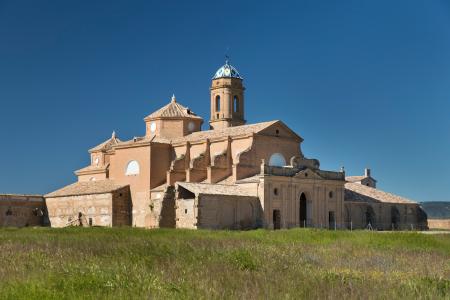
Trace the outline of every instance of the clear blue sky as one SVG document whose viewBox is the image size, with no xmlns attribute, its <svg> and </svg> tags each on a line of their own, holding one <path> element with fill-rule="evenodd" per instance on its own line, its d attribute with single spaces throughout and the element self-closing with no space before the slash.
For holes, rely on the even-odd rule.
<svg viewBox="0 0 450 300">
<path fill-rule="evenodd" d="M 88 149 L 108 138 L 115 129 L 122 140 L 145 134 L 144 117 L 168 102 L 173 92 L 177 100 L 208 120 L 209 116 L 209 86 L 212 75 L 223 63 L 227 48 L 233 64 L 245 79 L 246 93 L 246 117 L 249 123 L 277 119 L 281 119 L 305 139 L 302 149 L 306 156 L 320 159 L 323 169 L 337 170 L 344 165 L 348 175 L 360 175 L 366 166 L 370 167 L 381 188 L 419 201 L 450 200 L 450 1 L 403 1 L 207 1 L 41 1 L 0 0 L 0 193 L 46 193 L 76 180 L 73 171 L 89 164 Z"/>
</svg>

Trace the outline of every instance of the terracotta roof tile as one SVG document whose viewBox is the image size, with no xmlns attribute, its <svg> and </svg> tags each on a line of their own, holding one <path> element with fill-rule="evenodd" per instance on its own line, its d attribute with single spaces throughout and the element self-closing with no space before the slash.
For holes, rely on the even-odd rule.
<svg viewBox="0 0 450 300">
<path fill-rule="evenodd" d="M 152 119 L 157 118 L 186 118 L 203 119 L 194 113 L 188 108 L 183 106 L 175 101 L 175 98 L 173 97 L 171 102 L 158 110 L 147 116 L 144 120 Z"/>
<path fill-rule="evenodd" d="M 412 204 L 416 202 L 403 197 L 399 196 L 374 188 L 363 185 L 356 183 L 345 183 L 345 201 L 363 202 L 367 202 L 398 203 L 403 203 L 407 204 L 408 203 Z"/>
<path fill-rule="evenodd" d="M 171 142 L 171 140 L 166 138 L 153 136 L 154 137 L 150 137 L 144 136 L 142 137 L 136 137 L 130 140 L 122 142 L 116 146 L 118 146 L 118 147 L 134 145 L 140 145 L 147 144 L 151 142 L 153 143 L 170 144 Z"/>
<path fill-rule="evenodd" d="M 123 185 L 116 184 L 111 180 L 101 180 L 99 181 L 95 181 L 77 182 L 45 195 L 46 198 L 62 197 L 67 196 L 73 196 L 93 194 L 98 194 L 109 193 L 117 190 L 127 186 L 122 184 Z"/>
<path fill-rule="evenodd" d="M 201 183 L 177 182 L 176 185 L 184 188 L 196 194 L 220 195 L 242 196 L 253 197 L 257 197 L 254 191 L 251 190 L 238 185 L 215 184 Z"/>
<path fill-rule="evenodd" d="M 272 121 L 265 122 L 238 126 L 212 130 L 200 131 L 192 133 L 183 137 L 173 139 L 172 142 L 194 141 L 214 138 L 218 138 L 222 137 L 243 135 L 253 133 L 259 132 L 280 121 L 276 120 Z"/>
<path fill-rule="evenodd" d="M 351 182 L 355 182 L 360 181 L 368 177 L 364 176 L 346 176 L 345 179 L 346 181 Z"/>
<path fill-rule="evenodd" d="M 107 151 L 111 149 L 112 149 L 112 147 L 122 142 L 122 141 L 115 136 L 115 133 L 113 133 L 112 137 L 104 142 L 90 149 L 89 152 L 102 151 Z"/>
</svg>

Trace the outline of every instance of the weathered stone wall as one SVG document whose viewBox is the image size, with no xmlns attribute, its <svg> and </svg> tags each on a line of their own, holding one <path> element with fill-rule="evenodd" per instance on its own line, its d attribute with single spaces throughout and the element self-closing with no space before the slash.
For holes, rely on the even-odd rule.
<svg viewBox="0 0 450 300">
<path fill-rule="evenodd" d="M 426 218 L 423 214 L 419 205 L 412 203 L 377 203 L 355 202 L 345 201 L 345 228 L 362 229 L 368 228 L 369 221 L 373 230 L 422 230 L 427 229 Z"/>
<path fill-rule="evenodd" d="M 264 209 L 264 228 L 274 228 L 274 210 L 279 211 L 280 217 L 280 228 L 289 228 L 302 226 L 318 228 L 328 228 L 330 225 L 330 212 L 333 213 L 337 228 L 341 228 L 343 223 L 344 197 L 344 181 L 332 180 L 324 180 L 278 176 L 266 176 L 261 178 L 262 185 L 258 188 L 258 196 L 261 201 L 261 205 Z M 300 201 L 303 193 L 306 200 L 306 208 L 301 206 Z M 305 210 L 306 219 L 301 219 L 302 210 Z"/>
<path fill-rule="evenodd" d="M 0 195 L 0 226 L 24 227 L 27 226 L 43 226 L 48 225 L 48 218 L 44 199 L 42 196 L 34 195 L 19 195 L 10 194 L 6 195 Z"/>
<path fill-rule="evenodd" d="M 258 198 L 253 197 L 241 196 L 213 195 L 202 195 L 198 195 L 198 199 L 178 199 L 176 207 L 176 228 L 183 228 L 224 229 L 249 229 L 261 227 L 262 223 L 262 212 Z"/>
<path fill-rule="evenodd" d="M 128 186 L 124 188 L 116 191 L 112 194 L 113 204 L 113 213 L 112 226 L 128 226 L 132 224 L 131 205 L 132 207 L 131 198 L 131 194 Z"/>
<path fill-rule="evenodd" d="M 197 218 L 196 199 L 181 199 L 176 202 L 177 203 L 176 210 L 176 228 L 197 229 Z"/>
<path fill-rule="evenodd" d="M 71 196 L 51 198 L 46 198 L 47 207 L 51 226 L 54 227 L 79 226 L 89 226 L 90 219 L 93 226 L 113 226 L 113 206 L 112 208 L 113 197 L 113 193 L 105 193 L 103 194 L 98 194 L 75 196 Z M 79 219 L 80 212 L 82 217 Z"/>
</svg>

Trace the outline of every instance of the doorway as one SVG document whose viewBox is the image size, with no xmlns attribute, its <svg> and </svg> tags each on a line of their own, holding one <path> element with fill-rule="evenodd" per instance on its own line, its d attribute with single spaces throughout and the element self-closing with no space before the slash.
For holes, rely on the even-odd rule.
<svg viewBox="0 0 450 300">
<path fill-rule="evenodd" d="M 329 229 L 336 229 L 335 219 L 335 215 L 334 211 L 329 211 Z"/>
<path fill-rule="evenodd" d="M 374 211 L 372 207 L 370 206 L 368 206 L 366 210 L 365 216 L 366 218 L 366 228 L 371 229 L 375 228 L 376 224 L 375 225 L 376 216 Z"/>
<path fill-rule="evenodd" d="M 396 206 L 392 206 L 391 209 L 391 216 L 392 230 L 397 230 L 399 229 L 400 217 L 400 213 Z"/>
<path fill-rule="evenodd" d="M 300 197 L 299 213 L 299 217 L 300 227 L 306 227 L 307 225 L 307 201 L 306 197 L 304 193 L 302 193 Z"/>
<path fill-rule="evenodd" d="M 277 210 L 273 210 L 273 222 L 274 230 L 280 229 L 281 227 L 281 217 L 280 210 L 276 209 Z"/>
</svg>

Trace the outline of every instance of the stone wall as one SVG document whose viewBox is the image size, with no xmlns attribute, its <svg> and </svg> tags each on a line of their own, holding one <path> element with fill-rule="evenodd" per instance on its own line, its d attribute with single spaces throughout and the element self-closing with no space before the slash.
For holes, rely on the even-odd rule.
<svg viewBox="0 0 450 300">
<path fill-rule="evenodd" d="M 128 186 L 124 188 L 117 191 L 113 192 L 112 197 L 113 201 L 112 210 L 113 208 L 113 213 L 112 226 L 127 226 L 131 225 L 132 220 L 131 209 L 132 211 L 131 194 Z"/>
<path fill-rule="evenodd" d="M 219 195 L 207 195 L 201 194 L 196 198 L 177 199 L 176 212 L 176 228 L 205 229 L 248 229 L 257 228 L 262 226 L 262 211 L 259 200 L 255 197 Z"/>
<path fill-rule="evenodd" d="M 130 212 L 130 193 L 128 187 L 109 193 L 58 197 L 46 199 L 47 206 L 51 227 L 80 226 L 105 226 L 109 227 L 114 226 L 131 225 Z"/>
<path fill-rule="evenodd" d="M 24 227 L 29 226 L 43 226 L 48 225 L 48 218 L 44 198 L 38 195 L 19 195 L 9 194 L 7 195 L 0 195 L 0 226 Z"/>
<path fill-rule="evenodd" d="M 176 228 L 197 229 L 197 222 L 196 207 L 195 209 L 196 203 L 196 199 L 182 199 L 177 201 L 176 212 Z"/>
<path fill-rule="evenodd" d="M 258 191 L 258 196 L 261 201 L 261 205 L 264 209 L 264 228 L 274 228 L 274 214 L 276 210 L 279 214 L 280 220 L 280 228 L 305 227 L 324 228 L 328 228 L 331 220 L 333 228 L 335 222 L 337 228 L 341 228 L 343 223 L 344 197 L 344 181 L 338 180 L 324 180 L 309 178 L 302 178 L 278 176 L 264 176 L 261 180 L 261 185 Z M 306 203 L 304 207 L 301 206 L 302 193 Z M 330 218 L 330 211 L 334 216 L 334 223 Z"/>
<path fill-rule="evenodd" d="M 414 203 L 377 203 L 355 202 L 345 201 L 345 227 L 349 229 L 367 229 L 369 222 L 373 230 L 422 230 L 427 229 L 426 217 L 423 213 L 419 205 Z"/>
</svg>

